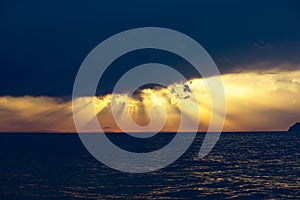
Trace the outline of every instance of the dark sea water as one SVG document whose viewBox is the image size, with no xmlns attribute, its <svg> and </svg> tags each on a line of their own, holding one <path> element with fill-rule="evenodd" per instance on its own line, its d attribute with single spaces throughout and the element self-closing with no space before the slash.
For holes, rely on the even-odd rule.
<svg viewBox="0 0 300 200">
<path fill-rule="evenodd" d="M 109 168 L 99 162 L 90 155 L 84 147 L 76 134 L 31 134 L 27 133 L 9 134 L 0 134 L 0 199 L 6 200 L 13 199 L 197 199 L 288 199 L 300 199 L 300 133 L 272 132 L 259 132 L 255 133 L 222 133 L 220 140 L 209 155 L 202 159 L 196 157 L 205 134 L 199 133 L 192 145 L 184 155 L 168 167 L 154 172 L 143 174 L 131 174 L 117 171 Z M 147 151 L 153 149 L 157 149 L 159 145 L 165 145 L 174 135 L 165 133 L 148 144 L 141 142 L 136 143 L 124 134 L 109 134 L 109 138 L 115 143 L 137 152 Z"/>
</svg>

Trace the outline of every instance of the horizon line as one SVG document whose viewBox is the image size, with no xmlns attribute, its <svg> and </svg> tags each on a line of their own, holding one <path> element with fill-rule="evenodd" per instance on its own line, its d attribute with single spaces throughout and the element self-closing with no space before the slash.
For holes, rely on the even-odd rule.
<svg viewBox="0 0 300 200">
<path fill-rule="evenodd" d="M 23 133 L 28 134 L 26 133 L 39 134 L 80 134 L 77 132 L 70 132 L 52 131 L 31 131 L 33 132 L 27 131 L 9 131 L 3 132 L 5 131 L 0 131 L 0 134 L 12 134 Z M 290 132 L 287 130 L 242 130 L 240 131 L 221 131 L 221 133 L 251 133 L 270 132 Z M 83 134 L 102 134 L 100 133 L 109 134 L 122 134 L 126 133 L 133 134 L 147 134 L 147 133 L 151 134 L 155 132 L 122 132 L 114 131 L 116 132 L 111 131 L 113 132 L 90 132 L 80 133 Z M 195 132 L 188 131 L 184 132 L 176 132 L 172 131 L 172 132 L 163 131 L 161 132 L 156 132 L 159 133 L 175 134 L 180 133 L 195 133 Z M 196 133 L 216 133 L 212 131 L 209 132 L 205 131 L 204 131 L 197 131 Z"/>
</svg>

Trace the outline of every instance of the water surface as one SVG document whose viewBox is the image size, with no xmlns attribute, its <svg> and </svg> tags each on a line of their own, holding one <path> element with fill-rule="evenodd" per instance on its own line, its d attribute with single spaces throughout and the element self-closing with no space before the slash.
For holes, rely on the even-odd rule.
<svg viewBox="0 0 300 200">
<path fill-rule="evenodd" d="M 84 147 L 76 134 L 17 133 L 0 134 L 0 199 L 118 199 L 122 198 L 133 199 L 193 199 L 198 198 L 219 199 L 252 198 L 300 199 L 300 153 L 299 149 L 300 139 L 300 133 L 272 132 L 258 132 L 256 133 L 222 133 L 221 138 L 211 153 L 203 159 L 198 159 L 197 154 L 201 145 L 204 135 L 199 133 L 194 142 L 187 152 L 175 162 L 166 168 L 154 172 L 143 174 L 130 174 L 117 171 L 109 168 L 99 162 L 90 155 Z M 115 143 L 126 149 L 138 152 L 150 151 L 168 143 L 174 135 L 165 133 L 145 142 L 134 140 L 123 134 L 110 134 L 109 138 Z"/>
</svg>

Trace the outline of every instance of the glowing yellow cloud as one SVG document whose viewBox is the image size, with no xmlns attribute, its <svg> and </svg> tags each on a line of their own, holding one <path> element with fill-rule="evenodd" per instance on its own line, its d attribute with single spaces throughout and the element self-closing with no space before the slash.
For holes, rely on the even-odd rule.
<svg viewBox="0 0 300 200">
<path fill-rule="evenodd" d="M 283 130 L 296 121 L 300 120 L 300 70 L 294 71 L 278 71 L 261 73 L 249 72 L 237 73 L 222 75 L 226 97 L 227 113 L 224 129 L 226 131 L 255 130 Z M 167 114 L 162 131 L 177 131 L 180 121 L 180 113 L 188 116 L 190 120 L 196 120 L 200 119 L 199 131 L 205 131 L 209 123 L 211 115 L 211 101 L 209 92 L 203 79 L 194 79 L 184 83 L 175 83 L 165 88 L 147 89 L 141 90 L 137 96 L 129 98 L 128 94 L 120 94 L 108 95 L 100 97 L 82 97 L 75 100 L 84 104 L 93 102 L 95 113 L 103 130 L 108 131 L 121 131 L 113 117 L 111 103 L 113 103 L 117 112 L 116 120 L 123 120 L 123 124 L 129 124 L 125 115 L 128 111 L 132 120 L 139 126 L 147 126 L 152 120 L 163 121 L 163 112 L 155 106 L 162 106 Z M 72 111 L 72 102 L 50 97 L 34 97 L 30 96 L 18 97 L 4 96 L 0 98 L 0 131 L 4 132 L 43 131 L 76 132 L 74 125 Z M 84 106 L 79 111 L 80 115 L 86 119 L 90 119 L 93 117 L 91 113 L 87 113 Z M 197 105 L 200 111 L 200 116 L 193 110 L 191 105 Z M 126 128 L 127 131 L 137 131 L 129 125 Z M 151 110 L 155 115 L 155 119 L 151 119 L 149 114 Z M 186 110 L 181 109 L 183 104 L 188 105 Z M 89 131 L 95 131 L 94 127 L 90 127 Z M 184 127 L 184 130 L 189 131 L 189 127 Z M 194 96 L 191 93 L 193 90 Z"/>
</svg>

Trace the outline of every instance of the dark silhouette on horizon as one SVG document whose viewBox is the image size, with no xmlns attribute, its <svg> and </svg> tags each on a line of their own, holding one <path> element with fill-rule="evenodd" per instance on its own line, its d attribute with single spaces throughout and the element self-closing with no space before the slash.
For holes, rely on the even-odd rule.
<svg viewBox="0 0 300 200">
<path fill-rule="evenodd" d="M 295 131 L 300 132 L 300 122 L 298 122 L 296 123 L 289 128 L 288 131 L 290 132 L 294 132 Z"/>
</svg>

